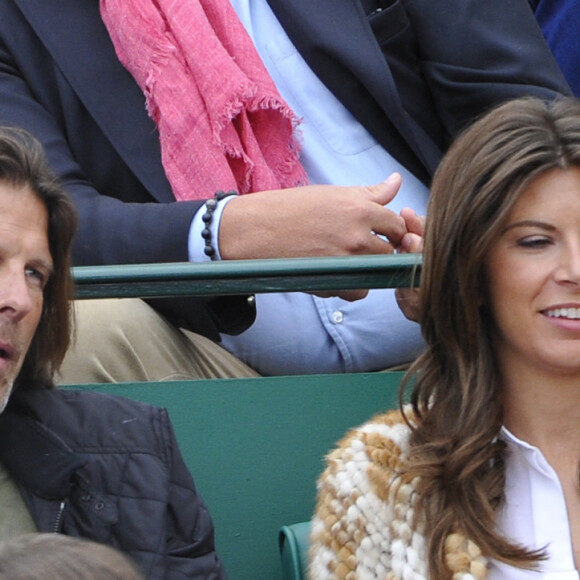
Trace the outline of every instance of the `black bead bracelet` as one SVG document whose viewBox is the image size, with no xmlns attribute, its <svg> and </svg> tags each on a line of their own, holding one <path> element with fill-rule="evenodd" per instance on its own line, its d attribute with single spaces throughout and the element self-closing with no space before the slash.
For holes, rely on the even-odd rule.
<svg viewBox="0 0 580 580">
<path fill-rule="evenodd" d="M 212 260 L 216 260 L 216 251 L 212 239 L 212 231 L 211 227 L 213 219 L 214 212 L 219 202 L 224 199 L 231 196 L 237 196 L 238 192 L 232 191 L 225 192 L 221 190 L 215 193 L 214 197 L 206 201 L 205 206 L 206 210 L 202 217 L 205 226 L 201 233 L 201 235 L 205 242 L 204 253 Z"/>
</svg>

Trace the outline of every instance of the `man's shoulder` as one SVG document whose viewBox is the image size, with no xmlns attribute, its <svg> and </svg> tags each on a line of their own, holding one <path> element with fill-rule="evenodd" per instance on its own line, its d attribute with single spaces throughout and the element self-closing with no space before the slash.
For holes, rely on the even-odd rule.
<svg viewBox="0 0 580 580">
<path fill-rule="evenodd" d="M 97 414 L 101 414 L 101 409 L 117 410 L 121 412 L 125 411 L 148 414 L 160 412 L 161 408 L 125 397 L 98 392 L 91 389 L 60 387 L 61 388 L 31 389 L 17 394 L 19 404 L 23 403 L 32 408 L 39 410 L 45 405 L 53 405 L 67 407 L 75 407 L 90 410 Z"/>
<path fill-rule="evenodd" d="M 109 395 L 81 389 L 60 389 L 34 390 L 18 393 L 16 411 L 35 421 L 67 442 L 70 446 L 79 450 L 83 445 L 105 446 L 111 449 L 127 450 L 144 448 L 164 454 L 169 428 L 169 421 L 167 413 L 164 409 L 122 397 Z"/>
</svg>

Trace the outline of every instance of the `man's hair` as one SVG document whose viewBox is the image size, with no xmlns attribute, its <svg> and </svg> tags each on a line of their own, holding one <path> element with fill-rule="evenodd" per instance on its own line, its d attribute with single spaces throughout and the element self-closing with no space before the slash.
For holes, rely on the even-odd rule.
<svg viewBox="0 0 580 580">
<path fill-rule="evenodd" d="M 29 133 L 17 128 L 0 127 L 0 181 L 21 190 L 28 189 L 42 202 L 48 212 L 48 241 L 54 269 L 44 291 L 43 309 L 39 324 L 17 380 L 18 387 L 33 388 L 52 386 L 54 373 L 58 370 L 70 343 L 72 322 L 71 313 L 71 302 L 73 290 L 70 268 L 70 248 L 76 228 L 77 219 L 74 205 L 57 181 L 49 167 L 42 147 Z"/>
<path fill-rule="evenodd" d="M 123 554 L 114 548 L 85 539 L 52 533 L 33 533 L 14 537 L 0 542 L 0 580 L 113 580 L 139 580 L 143 578 L 131 561 Z"/>
<path fill-rule="evenodd" d="M 497 437 L 503 421 L 502 386 L 494 347 L 496 327 L 490 307 L 486 266 L 490 251 L 499 238 L 513 206 L 533 180 L 550 171 L 580 167 L 580 100 L 566 97 L 549 103 L 535 98 L 522 98 L 501 105 L 476 122 L 456 140 L 443 160 L 434 178 L 428 208 L 421 287 L 420 323 L 427 347 L 408 374 L 416 379 L 411 390 L 411 403 L 418 418 L 411 442 L 413 449 L 407 477 L 420 476 L 422 497 L 428 514 L 429 562 L 432 576 L 443 579 L 451 576 L 442 559 L 444 540 L 451 532 L 460 532 L 478 545 L 486 556 L 522 567 L 530 567 L 543 555 L 514 545 L 495 531 L 496 511 L 502 500 L 505 481 L 504 462 L 505 444 Z"/>
</svg>

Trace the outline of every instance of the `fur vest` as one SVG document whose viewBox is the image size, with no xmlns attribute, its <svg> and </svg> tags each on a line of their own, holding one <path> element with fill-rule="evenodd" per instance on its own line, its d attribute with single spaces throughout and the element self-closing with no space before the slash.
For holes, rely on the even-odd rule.
<svg viewBox="0 0 580 580">
<path fill-rule="evenodd" d="M 403 460 L 408 456 L 410 431 L 399 411 L 390 411 L 349 432 L 327 458 L 327 466 L 318 483 L 318 501 L 312 523 L 309 575 L 310 580 L 426 580 L 430 577 L 427 566 L 424 518 L 414 518 L 418 502 L 416 482 L 392 484 Z M 445 543 L 445 558 L 454 580 L 484 580 L 487 574 L 487 562 L 476 545 L 460 534 L 450 534 Z"/>
</svg>

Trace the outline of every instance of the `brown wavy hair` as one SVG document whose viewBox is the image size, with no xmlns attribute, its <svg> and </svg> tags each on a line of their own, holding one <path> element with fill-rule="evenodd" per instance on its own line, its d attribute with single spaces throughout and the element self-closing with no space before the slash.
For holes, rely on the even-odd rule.
<svg viewBox="0 0 580 580">
<path fill-rule="evenodd" d="M 34 337 L 16 382 L 18 388 L 52 387 L 54 373 L 58 370 L 70 343 L 72 324 L 71 301 L 73 293 L 73 287 L 70 271 L 70 249 L 76 228 L 77 219 L 74 205 L 57 181 L 47 164 L 42 146 L 29 134 L 18 128 L 0 127 L 0 181 L 20 189 L 29 188 L 46 207 L 48 215 L 48 239 L 54 270 L 44 290 L 43 311 Z"/>
<path fill-rule="evenodd" d="M 533 551 L 510 542 L 495 531 L 496 512 L 502 501 L 505 480 L 504 459 L 506 445 L 497 437 L 503 421 L 502 382 L 494 350 L 494 319 L 489 307 L 485 266 L 490 250 L 498 239 L 510 211 L 522 193 L 532 181 L 550 170 L 580 167 L 580 101 L 569 97 L 547 102 L 534 98 L 522 98 L 503 104 L 477 121 L 458 138 L 447 153 L 434 177 L 429 203 L 421 284 L 420 321 L 427 348 L 411 368 L 402 389 L 410 392 L 410 402 L 417 417 L 411 439 L 412 451 L 406 477 L 420 476 L 420 491 L 427 518 L 428 560 L 432 578 L 450 578 L 450 572 L 444 561 L 444 541 L 451 532 L 459 532 L 477 544 L 486 556 L 520 567 L 532 567 L 543 558 L 543 551 Z"/>
</svg>

